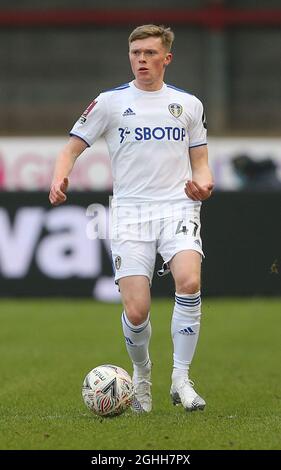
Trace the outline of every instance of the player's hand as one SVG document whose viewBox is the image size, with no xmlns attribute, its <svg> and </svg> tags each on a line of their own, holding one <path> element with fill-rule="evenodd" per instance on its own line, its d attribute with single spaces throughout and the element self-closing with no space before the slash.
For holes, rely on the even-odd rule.
<svg viewBox="0 0 281 470">
<path fill-rule="evenodd" d="M 214 186 L 213 182 L 205 185 L 200 185 L 194 181 L 187 181 L 185 187 L 185 192 L 187 196 L 191 199 L 195 201 L 202 201 L 207 199 L 211 196 Z"/>
<path fill-rule="evenodd" d="M 52 183 L 49 195 L 49 199 L 52 205 L 56 206 L 61 204 L 65 202 L 67 198 L 66 193 L 68 187 L 69 181 L 67 177 L 65 177 L 62 181 L 58 182 L 54 182 Z"/>
</svg>

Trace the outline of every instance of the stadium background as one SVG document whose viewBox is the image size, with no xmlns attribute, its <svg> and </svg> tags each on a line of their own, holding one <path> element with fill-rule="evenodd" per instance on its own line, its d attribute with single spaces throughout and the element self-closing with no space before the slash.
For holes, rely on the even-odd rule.
<svg viewBox="0 0 281 470">
<path fill-rule="evenodd" d="M 176 34 L 173 62 L 167 71 L 166 81 L 197 95 L 204 102 L 207 115 L 210 146 L 210 163 L 215 174 L 216 190 L 212 199 L 204 204 L 202 212 L 202 234 L 206 259 L 203 264 L 203 295 L 215 302 L 230 296 L 247 312 L 251 300 L 269 307 L 271 300 L 280 313 L 280 266 L 281 138 L 280 133 L 281 103 L 281 9 L 279 0 L 204 0 L 118 1 L 36 0 L 1 0 L 0 12 L 0 295 L 3 299 L 0 308 L 8 330 L 10 312 L 18 312 L 17 321 L 25 323 L 34 307 L 35 316 L 39 305 L 23 304 L 22 297 L 78 297 L 114 303 L 120 301 L 113 282 L 108 242 L 102 240 L 89 241 L 86 236 L 87 217 L 86 210 L 91 203 L 101 203 L 107 206 L 111 190 L 111 176 L 104 142 L 100 142 L 77 162 L 67 204 L 60 208 L 51 208 L 48 202 L 48 190 L 55 157 L 67 138 L 68 131 L 87 105 L 100 91 L 128 81 L 131 77 L 127 56 L 127 36 L 137 24 L 153 22 L 172 26 Z M 152 288 L 154 297 L 173 295 L 172 278 L 160 280 L 155 277 Z M 36 444 L 22 444 L 24 448 L 47 447 L 35 440 Z M 40 306 L 47 311 L 53 301 L 45 299 Z M 6 355 L 10 344 L 8 333 L 3 346 Z M 75 305 L 78 311 L 86 307 L 81 298 Z M 1 448 L 12 448 L 17 445 L 4 442 Z M 5 299 L 15 299 L 15 309 Z M 239 328 L 233 319 L 233 329 L 239 334 Z M 256 335 L 262 335 L 262 319 Z M 124 363 L 124 350 L 118 359 Z M 112 307 L 105 303 L 109 313 Z M 263 295 L 267 300 L 259 300 Z"/>
</svg>

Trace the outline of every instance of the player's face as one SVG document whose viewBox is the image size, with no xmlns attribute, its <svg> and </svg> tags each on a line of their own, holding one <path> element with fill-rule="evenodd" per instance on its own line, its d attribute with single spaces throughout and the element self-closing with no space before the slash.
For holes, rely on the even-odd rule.
<svg viewBox="0 0 281 470">
<path fill-rule="evenodd" d="M 142 89 L 150 91 L 161 89 L 165 71 L 165 67 L 172 61 L 172 54 L 166 50 L 161 41 L 161 38 L 157 37 L 150 37 L 148 38 L 133 41 L 130 45 L 129 52 L 129 57 L 132 70 L 136 80 L 135 81 L 136 86 Z"/>
</svg>

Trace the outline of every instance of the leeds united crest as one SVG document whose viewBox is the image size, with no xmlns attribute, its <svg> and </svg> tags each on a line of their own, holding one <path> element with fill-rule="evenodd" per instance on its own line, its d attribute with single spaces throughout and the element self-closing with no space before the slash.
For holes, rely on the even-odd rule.
<svg viewBox="0 0 281 470">
<path fill-rule="evenodd" d="M 168 108 L 170 112 L 173 116 L 177 118 L 181 115 L 183 111 L 183 108 L 180 104 L 174 103 L 170 104 L 169 104 Z"/>
<path fill-rule="evenodd" d="M 121 266 L 121 258 L 120 256 L 116 256 L 115 261 L 115 266 L 116 270 L 119 270 Z"/>
</svg>

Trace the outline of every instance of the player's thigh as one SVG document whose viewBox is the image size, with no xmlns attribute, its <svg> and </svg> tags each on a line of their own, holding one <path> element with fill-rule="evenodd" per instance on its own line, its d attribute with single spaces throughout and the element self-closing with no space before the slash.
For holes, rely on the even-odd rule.
<svg viewBox="0 0 281 470">
<path fill-rule="evenodd" d="M 200 290 L 201 278 L 201 262 L 202 256 L 200 252 L 190 249 L 177 252 L 169 262 L 170 269 L 173 276 L 175 282 L 176 292 L 179 294 L 192 294 L 197 292 Z"/>
<path fill-rule="evenodd" d="M 200 204 L 193 204 L 190 206 L 185 206 L 179 207 L 179 210 L 175 212 L 174 216 L 166 219 L 161 229 L 161 234 L 158 245 L 158 250 L 164 261 L 164 266 L 170 268 L 175 281 L 176 289 L 176 293 L 188 294 L 197 293 L 200 287 L 201 259 L 203 255 L 200 233 Z"/>
</svg>

